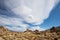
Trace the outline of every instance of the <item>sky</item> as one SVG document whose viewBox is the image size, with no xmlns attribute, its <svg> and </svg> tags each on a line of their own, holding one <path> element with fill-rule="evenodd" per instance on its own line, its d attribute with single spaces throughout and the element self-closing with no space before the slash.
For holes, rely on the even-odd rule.
<svg viewBox="0 0 60 40">
<path fill-rule="evenodd" d="M 53 9 L 50 13 L 50 16 L 45 20 L 43 24 L 40 25 L 43 26 L 44 29 L 46 26 L 46 29 L 48 29 L 52 27 L 52 26 L 56 26 L 54 27 L 59 26 L 60 26 L 60 1 Z M 45 27 L 44 28 L 44 26 L 45 26 Z"/>
<path fill-rule="evenodd" d="M 41 31 L 51 28 L 53 26 L 60 26 L 60 22 L 59 24 L 60 20 L 60 0 L 0 0 L 0 26 L 4 26 L 4 28 L 8 28 L 9 30 L 16 31 L 21 31 L 21 32 L 26 30 L 27 29 L 33 30 L 33 31 L 37 29 L 37 30 Z"/>
</svg>

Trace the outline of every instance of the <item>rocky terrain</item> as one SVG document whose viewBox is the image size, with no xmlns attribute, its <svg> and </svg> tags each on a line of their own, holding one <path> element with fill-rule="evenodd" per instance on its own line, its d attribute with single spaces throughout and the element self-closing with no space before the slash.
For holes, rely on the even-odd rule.
<svg viewBox="0 0 60 40">
<path fill-rule="evenodd" d="M 0 40 L 60 40 L 60 27 L 53 27 L 50 29 L 43 31 L 37 31 L 39 30 L 32 31 L 27 29 L 25 32 L 14 32 L 7 30 L 9 29 L 3 28 L 1 25 L 0 28 Z"/>
</svg>

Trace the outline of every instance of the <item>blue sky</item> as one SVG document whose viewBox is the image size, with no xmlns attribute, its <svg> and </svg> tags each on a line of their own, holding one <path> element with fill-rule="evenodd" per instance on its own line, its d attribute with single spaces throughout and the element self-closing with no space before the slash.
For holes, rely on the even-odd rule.
<svg viewBox="0 0 60 40">
<path fill-rule="evenodd" d="M 0 26 L 5 26 L 3 27 L 10 29 L 8 30 L 17 31 L 25 31 L 26 29 L 35 30 L 36 30 L 36 29 L 40 31 L 48 29 L 52 27 L 53 26 L 60 26 L 60 0 L 45 0 L 47 1 L 43 0 L 14 0 L 10 1 L 12 0 L 6 1 L 8 0 L 3 1 L 5 0 L 0 0 Z"/>
<path fill-rule="evenodd" d="M 53 9 L 50 14 L 50 16 L 44 21 L 45 22 L 41 25 L 42 27 L 47 29 L 52 27 L 53 26 L 60 26 L 60 3 L 58 3 Z"/>
</svg>

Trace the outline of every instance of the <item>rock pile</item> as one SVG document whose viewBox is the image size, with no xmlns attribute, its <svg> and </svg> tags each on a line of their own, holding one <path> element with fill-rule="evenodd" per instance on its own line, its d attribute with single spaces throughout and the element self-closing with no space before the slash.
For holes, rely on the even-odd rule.
<svg viewBox="0 0 60 40">
<path fill-rule="evenodd" d="M 39 32 L 41 31 L 35 30 L 36 31 L 27 30 L 24 32 L 13 32 L 8 30 L 8 29 L 1 27 L 0 28 L 0 40 L 60 40 L 60 27 L 58 28 L 59 27 L 55 28 L 53 26 L 53 28 L 43 31 Z"/>
</svg>

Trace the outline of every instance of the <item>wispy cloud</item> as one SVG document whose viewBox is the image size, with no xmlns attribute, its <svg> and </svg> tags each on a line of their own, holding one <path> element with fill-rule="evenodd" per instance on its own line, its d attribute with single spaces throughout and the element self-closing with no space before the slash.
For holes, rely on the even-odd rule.
<svg viewBox="0 0 60 40">
<path fill-rule="evenodd" d="M 47 29 L 44 29 L 39 26 L 35 26 L 28 29 L 33 31 L 36 30 L 43 31 Z"/>
<path fill-rule="evenodd" d="M 24 21 L 18 18 L 5 18 L 0 16 L 0 25 L 3 25 L 4 27 L 14 31 L 22 31 L 26 30 L 28 25 L 23 23 L 22 21 Z"/>
<path fill-rule="evenodd" d="M 2 3 L 0 3 L 0 25 L 2 25 L 9 29 L 14 31 L 23 31 L 30 27 L 31 30 L 35 30 L 37 28 L 38 30 L 44 30 L 43 28 L 39 27 L 39 25 L 41 25 L 44 22 L 45 19 L 47 19 L 49 17 L 49 15 L 54 6 L 59 2 L 59 0 L 5 0 L 3 4 L 3 0 L 1 1 Z M 31 25 L 30 24 L 31 24 L 35 26 L 30 27 Z M 4 4 L 4 7 L 2 7 L 3 5 Z M 4 11 L 3 9 L 5 9 Z M 36 26 L 36 25 L 38 25 Z M 2 8 L 1 7 L 2 7 Z M 26 23 L 25 23 L 26 22 Z"/>
</svg>

